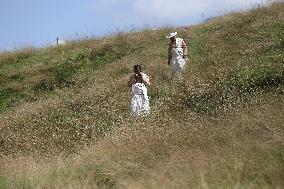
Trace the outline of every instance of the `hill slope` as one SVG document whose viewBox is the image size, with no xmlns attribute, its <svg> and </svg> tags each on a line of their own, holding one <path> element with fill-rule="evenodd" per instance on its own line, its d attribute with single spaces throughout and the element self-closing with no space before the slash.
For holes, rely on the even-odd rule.
<svg viewBox="0 0 284 189">
<path fill-rule="evenodd" d="M 284 102 L 284 52 L 284 4 L 280 2 L 241 13 L 234 13 L 185 30 L 177 28 L 178 34 L 189 43 L 190 62 L 183 78 L 177 81 L 172 79 L 167 62 L 167 43 L 165 36 L 173 28 L 167 28 L 154 31 L 148 30 L 130 33 L 119 33 L 103 38 L 69 42 L 67 46 L 42 49 L 27 49 L 17 52 L 4 53 L 0 55 L 0 71 L 1 75 L 0 96 L 1 111 L 0 118 L 0 188 L 196 188 L 284 188 Z M 130 92 L 126 85 L 133 64 L 141 64 L 146 73 L 151 77 L 152 85 L 149 90 L 152 113 L 149 117 L 133 120 L 129 115 Z"/>
</svg>

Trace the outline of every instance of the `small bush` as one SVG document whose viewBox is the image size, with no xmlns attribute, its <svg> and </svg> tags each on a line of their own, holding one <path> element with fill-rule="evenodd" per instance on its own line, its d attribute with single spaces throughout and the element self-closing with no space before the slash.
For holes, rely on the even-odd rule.
<svg viewBox="0 0 284 189">
<path fill-rule="evenodd" d="M 234 74 L 232 75 L 230 79 L 228 79 L 226 84 L 229 89 L 233 89 L 237 90 L 241 92 L 253 91 L 257 89 L 263 89 L 267 87 L 269 88 L 270 87 L 278 85 L 283 83 L 284 81 L 284 75 L 278 70 L 271 68 L 246 68 L 248 69 L 243 69 L 238 71 Z"/>
<path fill-rule="evenodd" d="M 0 112 L 6 109 L 7 108 L 11 107 L 17 100 L 22 99 L 26 97 L 21 91 L 11 88 L 8 88 L 0 90 Z"/>
<path fill-rule="evenodd" d="M 38 91 L 50 91 L 54 90 L 54 83 L 51 83 L 53 82 L 46 80 L 48 79 L 43 79 L 39 81 L 34 85 L 33 90 Z"/>
<path fill-rule="evenodd" d="M 57 83 L 57 86 L 62 87 L 69 87 L 69 86 L 74 84 L 76 82 L 73 80 L 73 76 L 75 72 L 74 68 L 69 64 L 68 63 L 61 65 L 55 72 L 55 79 Z"/>
<path fill-rule="evenodd" d="M 99 49 L 95 49 L 91 51 L 90 57 L 93 65 L 93 68 L 96 69 L 100 67 L 102 65 L 106 63 L 108 63 L 116 61 L 122 58 L 132 51 L 128 48 L 130 48 L 130 46 L 127 42 L 123 41 L 118 41 L 118 43 L 116 44 L 107 44 L 103 46 Z"/>
<path fill-rule="evenodd" d="M 181 102 L 185 108 L 189 108 L 194 111 L 201 114 L 214 114 L 221 110 L 221 111 L 227 106 L 237 106 L 237 104 L 242 104 L 241 102 L 247 101 L 254 97 L 254 93 L 258 94 L 259 91 L 269 91 L 273 90 L 277 91 L 277 87 L 278 87 L 284 83 L 284 75 L 279 70 L 271 68 L 248 68 L 239 70 L 225 78 L 219 80 L 210 85 L 206 85 L 206 87 L 196 87 L 195 89 L 185 90 L 186 95 L 185 100 Z M 260 98 L 257 94 L 255 98 Z"/>
</svg>

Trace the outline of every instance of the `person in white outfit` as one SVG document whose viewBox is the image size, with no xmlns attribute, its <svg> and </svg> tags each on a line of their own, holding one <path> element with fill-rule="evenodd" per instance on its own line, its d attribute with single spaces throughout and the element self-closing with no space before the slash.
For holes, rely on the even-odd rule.
<svg viewBox="0 0 284 189">
<path fill-rule="evenodd" d="M 134 72 L 130 77 L 128 82 L 128 86 L 131 87 L 132 91 L 131 106 L 131 114 L 135 117 L 148 115 L 150 111 L 149 100 L 147 93 L 147 86 L 151 85 L 150 84 L 149 78 L 146 74 L 142 72 L 141 66 L 139 64 L 135 64 L 137 65 L 134 65 Z"/>
<path fill-rule="evenodd" d="M 167 38 L 171 39 L 170 40 L 168 48 L 168 64 L 171 65 L 172 73 L 179 78 L 180 78 L 183 70 L 185 69 L 187 60 L 187 46 L 183 39 L 181 38 L 176 38 L 177 32 L 173 32 L 168 34 Z"/>
</svg>

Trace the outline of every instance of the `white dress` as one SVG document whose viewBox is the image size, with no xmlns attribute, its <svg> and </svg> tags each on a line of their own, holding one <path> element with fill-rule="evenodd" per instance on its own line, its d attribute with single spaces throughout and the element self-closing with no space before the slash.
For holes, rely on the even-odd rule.
<svg viewBox="0 0 284 189">
<path fill-rule="evenodd" d="M 180 77 L 183 70 L 185 69 L 186 65 L 186 61 L 182 58 L 183 54 L 183 50 L 182 45 L 183 39 L 179 38 L 176 38 L 176 46 L 172 48 L 171 52 L 172 56 L 171 60 L 170 62 L 173 74 L 177 76 L 178 77 Z"/>
<path fill-rule="evenodd" d="M 131 114 L 135 117 L 148 115 L 150 111 L 149 103 L 149 99 L 147 93 L 147 89 L 144 83 L 136 83 L 132 85 L 132 89 L 131 108 Z M 145 75 L 147 74 L 143 74 L 143 77 L 149 77 Z"/>
</svg>

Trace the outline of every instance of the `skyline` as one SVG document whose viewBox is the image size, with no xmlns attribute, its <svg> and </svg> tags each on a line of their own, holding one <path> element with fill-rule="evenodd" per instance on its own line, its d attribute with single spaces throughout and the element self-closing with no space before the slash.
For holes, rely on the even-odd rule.
<svg viewBox="0 0 284 189">
<path fill-rule="evenodd" d="M 124 31 L 139 30 L 145 28 L 157 28 L 165 26 L 175 27 L 192 25 L 200 23 L 206 19 L 212 17 L 229 13 L 230 12 L 244 10 L 261 4 L 265 4 L 265 0 L 235 0 L 231 1 L 225 0 L 204 0 L 201 2 L 190 0 L 178 0 L 174 1 L 168 0 L 84 0 L 63 0 L 59 1 L 53 0 L 46 1 L 30 0 L 1 0 L 0 5 L 0 51 L 19 49 L 27 46 L 42 47 L 55 43 L 57 37 L 62 40 L 68 40 L 85 38 L 100 37 L 110 34 L 117 31 Z"/>
</svg>

